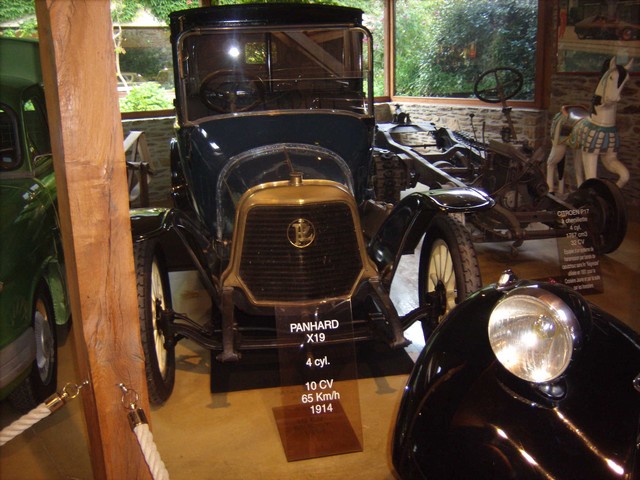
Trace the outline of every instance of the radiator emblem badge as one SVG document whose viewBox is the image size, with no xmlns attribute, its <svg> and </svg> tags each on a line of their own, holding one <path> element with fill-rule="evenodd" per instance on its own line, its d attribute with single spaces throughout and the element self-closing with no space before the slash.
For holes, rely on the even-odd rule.
<svg viewBox="0 0 640 480">
<path fill-rule="evenodd" d="M 298 218 L 289 224 L 287 234 L 289 242 L 297 248 L 305 248 L 313 243 L 316 234 L 314 225 L 309 221 L 303 218 Z"/>
</svg>

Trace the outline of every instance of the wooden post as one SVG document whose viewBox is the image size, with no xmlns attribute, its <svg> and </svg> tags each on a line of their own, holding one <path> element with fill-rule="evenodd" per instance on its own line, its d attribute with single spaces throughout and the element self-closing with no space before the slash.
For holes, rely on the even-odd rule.
<svg viewBox="0 0 640 480">
<path fill-rule="evenodd" d="M 59 208 L 72 311 L 76 361 L 81 378 L 72 381 L 90 380 L 90 387 L 81 391 L 90 442 L 90 451 L 95 479 L 142 479 L 151 477 L 121 401 L 122 393 L 116 384 L 123 383 L 140 394 L 138 406 L 149 412 L 139 329 L 136 290 L 128 209 L 128 196 L 123 138 L 116 86 L 115 60 L 109 2 L 88 0 L 36 0 L 36 6 L 43 72 L 58 189 Z"/>
</svg>

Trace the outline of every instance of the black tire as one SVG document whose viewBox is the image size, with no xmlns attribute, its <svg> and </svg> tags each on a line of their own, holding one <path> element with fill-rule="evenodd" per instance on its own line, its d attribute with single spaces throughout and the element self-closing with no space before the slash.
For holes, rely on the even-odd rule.
<svg viewBox="0 0 640 480">
<path fill-rule="evenodd" d="M 28 412 L 40 404 L 56 391 L 57 385 L 57 377 L 58 359 L 55 315 L 50 291 L 45 283 L 41 282 L 36 289 L 32 306 L 32 325 L 34 332 L 34 337 L 36 356 L 29 376 L 11 392 L 8 398 L 15 409 L 22 413 Z"/>
<path fill-rule="evenodd" d="M 167 344 L 158 324 L 158 318 L 157 301 L 164 310 L 172 307 L 168 273 L 160 250 L 157 246 L 157 242 L 152 239 L 134 244 L 134 253 L 137 281 L 137 289 L 142 347 L 145 357 L 145 369 L 150 403 L 158 405 L 164 403 L 171 395 L 175 381 L 175 347 L 171 344 Z"/>
<path fill-rule="evenodd" d="M 613 182 L 603 179 L 588 179 L 568 198 L 569 202 L 577 208 L 589 208 L 588 226 L 594 250 L 599 255 L 610 253 L 616 250 L 625 238 L 628 224 L 628 218 L 626 204 L 622 192 Z"/>
<path fill-rule="evenodd" d="M 420 306 L 431 305 L 431 315 L 421 323 L 426 340 L 435 328 L 452 308 L 463 300 L 470 294 L 482 287 L 481 275 L 475 249 L 468 230 L 457 220 L 449 216 L 438 214 L 432 220 L 425 234 L 420 257 L 419 276 L 419 300 Z"/>
</svg>

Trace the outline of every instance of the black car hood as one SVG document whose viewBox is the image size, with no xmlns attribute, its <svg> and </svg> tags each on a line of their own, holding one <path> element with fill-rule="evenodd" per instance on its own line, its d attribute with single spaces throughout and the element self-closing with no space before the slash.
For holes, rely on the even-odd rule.
<svg viewBox="0 0 640 480">
<path fill-rule="evenodd" d="M 215 215 L 215 186 L 223 167 L 236 155 L 258 147 L 282 143 L 306 144 L 323 147 L 339 155 L 347 163 L 353 178 L 354 193 L 358 204 L 364 199 L 370 165 L 374 122 L 372 117 L 327 110 L 309 111 L 284 111 L 213 116 L 180 128 L 178 134 L 184 174 L 209 229 L 213 232 Z"/>
<path fill-rule="evenodd" d="M 584 344 L 561 379 L 557 381 L 552 392 L 514 377 L 496 360 L 488 344 L 487 327 L 489 314 L 502 293 L 490 288 L 479 292 L 457 307 L 436 331 L 420 357 L 410 378 L 398 417 L 394 441 L 394 465 L 404 478 L 638 478 L 638 454 L 637 443 L 640 415 L 640 393 L 634 387 L 634 380 L 640 372 L 640 342 L 637 334 L 613 317 L 593 306 L 588 307 L 590 316 Z"/>
</svg>

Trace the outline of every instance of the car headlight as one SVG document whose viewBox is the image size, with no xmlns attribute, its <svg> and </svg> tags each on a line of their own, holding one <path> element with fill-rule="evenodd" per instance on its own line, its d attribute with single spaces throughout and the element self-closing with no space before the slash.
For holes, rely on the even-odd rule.
<svg viewBox="0 0 640 480">
<path fill-rule="evenodd" d="M 509 292 L 496 306 L 491 314 L 488 326 L 488 333 L 490 344 L 496 357 L 507 370 L 518 377 L 527 381 L 538 383 L 548 382 L 562 375 L 569 364 L 574 350 L 579 344 L 581 336 L 579 322 L 571 309 L 559 297 L 544 289 L 529 286 L 517 288 Z"/>
</svg>

